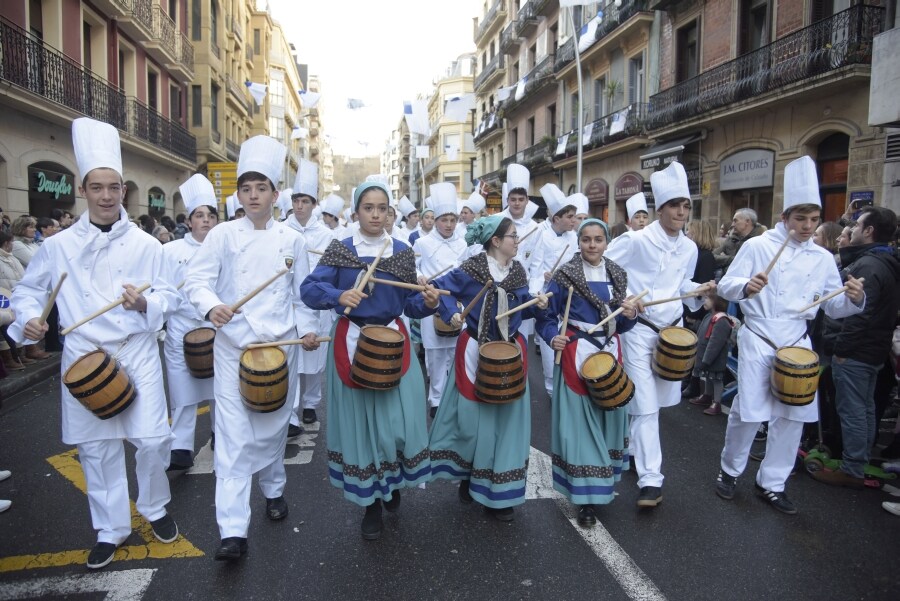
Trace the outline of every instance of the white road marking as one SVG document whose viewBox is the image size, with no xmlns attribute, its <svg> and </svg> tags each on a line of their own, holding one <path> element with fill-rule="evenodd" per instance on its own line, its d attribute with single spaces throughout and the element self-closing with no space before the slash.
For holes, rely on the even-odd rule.
<svg viewBox="0 0 900 601">
<path fill-rule="evenodd" d="M 553 488 L 551 458 L 546 454 L 531 446 L 527 480 L 526 499 L 553 499 L 568 521 L 601 560 L 607 569 L 623 589 L 630 599 L 645 601 L 665 601 L 666 597 L 615 540 L 604 526 L 599 522 L 592 528 L 583 528 L 577 525 L 577 514 L 573 505 Z"/>
<path fill-rule="evenodd" d="M 305 432 L 297 437 L 288 439 L 287 446 L 294 446 L 300 449 L 292 457 L 285 457 L 284 465 L 301 465 L 310 463 L 313 456 L 313 450 L 304 450 L 314 448 L 320 427 L 320 422 L 303 425 Z M 210 446 L 209 440 L 194 457 L 194 466 L 185 472 L 188 475 L 209 474 L 213 473 L 213 451 Z"/>
<path fill-rule="evenodd" d="M 40 578 L 0 584 L 0 600 L 8 600 L 31 599 L 51 596 L 78 595 L 99 592 L 106 592 L 105 601 L 141 601 L 156 571 L 155 569 L 132 569 L 93 574 L 71 575 L 56 577 Z"/>
</svg>

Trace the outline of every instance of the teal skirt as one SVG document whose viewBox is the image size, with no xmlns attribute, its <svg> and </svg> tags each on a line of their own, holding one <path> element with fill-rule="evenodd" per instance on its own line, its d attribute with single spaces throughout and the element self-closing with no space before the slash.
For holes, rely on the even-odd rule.
<svg viewBox="0 0 900 601">
<path fill-rule="evenodd" d="M 530 395 L 527 384 L 523 398 L 512 403 L 495 405 L 470 400 L 461 394 L 456 385 L 456 367 L 454 363 L 432 427 L 429 446 L 431 450 L 432 479 L 470 479 L 469 492 L 475 501 L 489 508 L 505 508 L 523 504 L 525 499 L 531 428 Z"/>
<path fill-rule="evenodd" d="M 552 400 L 552 433 L 551 438 L 553 487 L 576 505 L 595 504 L 608 504 L 614 499 L 614 484 L 619 481 L 623 470 L 628 470 L 628 419 L 627 406 L 610 411 L 603 410 L 594 405 L 590 398 L 573 392 L 565 383 L 560 367 L 556 366 L 554 373 L 554 390 Z"/>
<path fill-rule="evenodd" d="M 393 491 L 429 481 L 431 469 L 427 444 L 425 388 L 421 369 L 415 357 L 411 359 L 409 368 L 397 388 L 385 391 L 346 387 L 337 373 L 335 365 L 334 345 L 330 345 L 325 374 L 328 402 L 327 439 L 329 474 L 331 484 L 342 490 L 345 498 L 361 506 L 371 505 L 378 499 L 391 500 Z"/>
</svg>

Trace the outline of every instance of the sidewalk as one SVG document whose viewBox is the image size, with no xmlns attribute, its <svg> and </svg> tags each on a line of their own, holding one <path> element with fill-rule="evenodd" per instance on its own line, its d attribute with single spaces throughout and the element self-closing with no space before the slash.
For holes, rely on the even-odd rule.
<svg viewBox="0 0 900 601">
<path fill-rule="evenodd" d="M 26 366 L 25 370 L 17 371 L 7 370 L 8 376 L 0 380 L 0 398 L 3 402 L 3 410 L 8 410 L 12 406 L 9 402 L 13 396 L 40 382 L 59 375 L 62 352 L 52 353 L 51 357 Z"/>
</svg>

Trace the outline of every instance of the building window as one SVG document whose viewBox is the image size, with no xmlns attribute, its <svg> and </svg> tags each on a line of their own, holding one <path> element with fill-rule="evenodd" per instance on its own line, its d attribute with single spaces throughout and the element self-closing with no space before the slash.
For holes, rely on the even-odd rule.
<svg viewBox="0 0 900 601">
<path fill-rule="evenodd" d="M 575 93 L 570 95 L 570 100 L 571 130 L 577 130 L 578 126 L 578 118 L 579 106 L 578 95 L 579 94 Z"/>
<path fill-rule="evenodd" d="M 253 30 L 253 46 L 254 54 L 257 55 L 261 54 L 261 49 L 260 51 L 261 43 L 261 30 L 257 28 Z"/>
<path fill-rule="evenodd" d="M 269 92 L 269 97 L 270 105 L 277 106 L 284 106 L 285 102 L 284 81 L 277 79 L 271 79 L 268 90 Z"/>
<path fill-rule="evenodd" d="M 532 70 L 537 64 L 537 44 L 535 43 L 529 48 L 528 55 L 529 53 L 528 60 L 528 64 Z"/>
<path fill-rule="evenodd" d="M 147 77 L 147 104 L 152 110 L 157 111 L 159 106 L 159 74 L 151 70 L 148 70 Z"/>
<path fill-rule="evenodd" d="M 450 147 L 454 147 L 458 150 L 460 150 L 460 134 L 445 134 L 443 137 L 443 147 L 444 151 L 442 153 L 446 152 L 446 149 Z"/>
<path fill-rule="evenodd" d="M 191 39 L 195 41 L 201 41 L 201 26 L 202 6 L 203 0 L 192 0 L 191 13 Z"/>
<path fill-rule="evenodd" d="M 594 102 L 594 120 L 598 119 L 606 115 L 608 111 L 606 109 L 606 76 L 594 80 L 593 100 Z"/>
<path fill-rule="evenodd" d="M 213 45 L 218 46 L 218 10 L 217 5 L 215 1 L 213 1 L 210 6 L 210 40 Z"/>
<path fill-rule="evenodd" d="M 198 85 L 193 85 L 192 88 L 191 108 L 192 112 L 192 126 L 197 127 L 202 127 L 202 87 Z"/>
<path fill-rule="evenodd" d="M 628 91 L 629 95 L 629 104 L 643 102 L 645 95 L 645 79 L 643 53 L 642 53 L 630 59 L 629 64 L 629 87 Z"/>
<path fill-rule="evenodd" d="M 285 139 L 285 123 L 282 117 L 269 117 L 269 135 L 277 140 L 282 141 Z"/>
<path fill-rule="evenodd" d="M 741 0 L 739 18 L 739 54 L 746 54 L 762 47 L 769 43 L 769 0 Z"/>
<path fill-rule="evenodd" d="M 219 113 L 218 109 L 219 95 L 220 90 L 218 86 L 213 83 L 211 85 L 210 102 L 211 124 L 212 130 L 219 133 Z"/>
<path fill-rule="evenodd" d="M 676 74 L 677 82 L 685 81 L 699 75 L 699 62 L 700 58 L 699 49 L 699 20 L 695 20 L 679 29 L 677 33 L 676 70 Z"/>
<path fill-rule="evenodd" d="M 43 29 L 42 2 L 39 0 L 29 0 L 29 25 L 31 33 L 35 35 L 38 39 L 43 39 Z"/>
<path fill-rule="evenodd" d="M 170 119 L 177 122 L 181 122 L 182 118 L 182 91 L 180 87 L 176 86 L 170 86 L 169 103 Z"/>
<path fill-rule="evenodd" d="M 512 142 L 511 146 L 513 149 L 512 151 L 514 154 L 518 152 L 518 128 L 513 128 L 511 131 L 511 142 Z"/>
<path fill-rule="evenodd" d="M 555 103 L 548 106 L 547 111 L 547 119 L 548 125 L 549 135 L 555 138 L 557 137 L 556 109 Z"/>
<path fill-rule="evenodd" d="M 535 119 L 536 118 L 532 117 L 527 120 L 526 125 L 526 141 L 528 147 L 534 146 L 535 142 Z"/>
</svg>

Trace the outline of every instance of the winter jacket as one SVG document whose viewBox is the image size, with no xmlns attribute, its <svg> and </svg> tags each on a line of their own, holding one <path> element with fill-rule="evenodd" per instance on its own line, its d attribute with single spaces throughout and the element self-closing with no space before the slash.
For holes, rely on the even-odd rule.
<svg viewBox="0 0 900 601">
<path fill-rule="evenodd" d="M 766 231 L 764 227 L 760 224 L 756 224 L 748 235 L 742 238 L 733 232 L 728 235 L 720 247 L 714 253 L 717 265 L 727 269 L 741 247 L 746 240 L 760 235 Z"/>
<path fill-rule="evenodd" d="M 698 332 L 697 363 L 702 371 L 714 373 L 721 373 L 726 370 L 732 324 L 728 317 L 724 313 L 708 314 L 701 323 Z"/>
<path fill-rule="evenodd" d="M 0 249 L 0 287 L 12 291 L 24 275 L 25 269 L 16 257 L 4 250 Z"/>
</svg>

